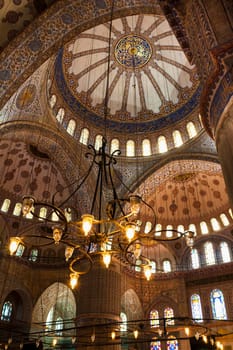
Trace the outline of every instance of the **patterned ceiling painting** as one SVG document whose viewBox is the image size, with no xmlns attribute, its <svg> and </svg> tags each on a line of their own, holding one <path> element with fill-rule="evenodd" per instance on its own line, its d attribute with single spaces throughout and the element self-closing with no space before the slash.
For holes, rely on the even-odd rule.
<svg viewBox="0 0 233 350">
<path fill-rule="evenodd" d="M 139 193 L 143 194 L 143 198 L 148 201 L 155 210 L 157 215 L 158 223 L 165 225 L 171 224 L 176 225 L 184 224 L 186 227 L 191 223 L 199 223 L 203 220 L 209 220 L 214 217 L 218 217 L 223 212 L 229 210 L 229 201 L 220 165 L 216 163 L 198 160 L 181 160 L 179 161 L 174 161 L 166 165 L 152 175 L 140 186 Z"/>
<path fill-rule="evenodd" d="M 119 131 L 125 130 L 130 132 L 150 130 L 151 131 L 181 120 L 188 115 L 198 102 L 200 92 L 198 88 L 199 83 L 195 67 L 190 65 L 166 20 L 163 16 L 142 14 L 137 16 L 131 16 L 114 20 L 112 24 L 112 31 L 110 55 L 110 63 L 108 58 L 109 24 L 102 24 L 82 33 L 74 40 L 65 46 L 64 50 L 60 50 L 55 65 L 56 83 L 60 93 L 73 112 L 77 115 L 84 115 L 91 122 L 99 125 L 103 125 L 104 104 L 108 67 L 109 62 L 109 81 L 107 122 L 109 128 Z"/>
</svg>

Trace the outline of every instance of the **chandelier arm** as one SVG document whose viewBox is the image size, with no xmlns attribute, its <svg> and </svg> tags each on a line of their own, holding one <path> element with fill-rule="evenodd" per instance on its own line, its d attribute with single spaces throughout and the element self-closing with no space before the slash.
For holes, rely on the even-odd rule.
<svg viewBox="0 0 233 350">
<path fill-rule="evenodd" d="M 62 222 L 64 225 L 64 231 L 68 230 L 67 229 L 67 221 L 66 217 L 64 213 L 60 208 L 55 206 L 55 205 L 43 202 L 36 202 L 35 201 L 34 206 L 40 206 L 49 208 L 56 213 L 56 214 Z M 52 220 L 47 217 L 45 218 L 39 215 L 38 215 L 32 211 L 29 212 L 35 217 L 39 219 L 44 220 L 51 223 L 55 223 L 56 222 Z"/>
<path fill-rule="evenodd" d="M 79 248 L 78 247 L 79 251 L 83 254 L 81 257 L 77 257 L 70 262 L 69 268 L 71 272 L 76 273 L 79 275 L 83 275 L 87 273 L 91 270 L 93 263 L 93 262 L 90 255 L 88 254 L 83 250 Z M 78 271 L 74 268 L 74 264 L 75 264 L 80 262 L 86 258 L 89 264 L 86 270 L 82 271 Z"/>
<path fill-rule="evenodd" d="M 33 241 L 33 246 L 37 247 L 41 247 L 48 246 L 54 243 L 54 241 L 52 237 L 44 235 L 39 236 L 37 235 L 26 235 L 22 237 L 19 238 L 23 240 L 22 241 L 26 244 L 27 240 L 27 236 L 29 238 L 35 238 L 39 239 L 37 238 L 45 239 L 51 241 L 48 243 L 35 244 Z"/>
</svg>

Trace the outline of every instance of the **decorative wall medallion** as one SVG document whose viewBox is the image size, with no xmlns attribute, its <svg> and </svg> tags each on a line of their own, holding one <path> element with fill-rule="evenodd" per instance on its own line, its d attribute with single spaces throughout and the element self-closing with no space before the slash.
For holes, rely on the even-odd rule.
<svg viewBox="0 0 233 350">
<path fill-rule="evenodd" d="M 35 85 L 31 84 L 29 84 L 22 89 L 17 98 L 16 104 L 17 108 L 21 109 L 24 108 L 28 107 L 33 101 L 35 97 L 36 92 L 36 88 Z"/>
<path fill-rule="evenodd" d="M 151 46 L 148 41 L 144 38 L 140 36 L 136 35 L 127 35 L 120 39 L 117 43 L 115 47 L 115 57 L 118 63 L 128 68 L 138 68 L 143 66 L 148 63 L 152 55 L 152 50 Z"/>
</svg>

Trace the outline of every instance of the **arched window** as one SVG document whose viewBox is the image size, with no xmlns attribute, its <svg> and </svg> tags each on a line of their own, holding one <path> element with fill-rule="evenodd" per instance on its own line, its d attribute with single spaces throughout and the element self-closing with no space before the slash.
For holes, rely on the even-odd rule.
<svg viewBox="0 0 233 350">
<path fill-rule="evenodd" d="M 229 210 L 228 210 L 231 217 L 233 220 L 233 215 L 231 207 Z"/>
<path fill-rule="evenodd" d="M 200 222 L 200 227 L 202 235 L 203 234 L 208 234 L 209 232 L 207 224 L 205 221 L 201 221 L 203 222 Z"/>
<path fill-rule="evenodd" d="M 130 157 L 134 157 L 135 155 L 135 142 L 132 140 L 128 140 L 126 144 L 126 156 Z"/>
<path fill-rule="evenodd" d="M 38 249 L 34 248 L 32 249 L 31 249 L 29 257 L 29 261 L 35 262 L 36 260 L 37 262 L 38 254 Z"/>
<path fill-rule="evenodd" d="M 10 199 L 5 199 L 2 205 L 1 210 L 1 211 L 6 212 L 8 212 L 10 205 L 11 202 Z"/>
<path fill-rule="evenodd" d="M 89 135 L 89 130 L 87 128 L 83 128 L 81 131 L 79 142 L 80 140 L 80 144 L 81 143 L 85 145 L 89 144 L 88 143 Z"/>
<path fill-rule="evenodd" d="M 152 223 L 149 221 L 147 221 L 145 225 L 144 233 L 147 234 L 151 231 L 152 227 Z"/>
<path fill-rule="evenodd" d="M 174 312 L 172 308 L 168 307 L 164 309 L 164 317 L 166 320 L 166 325 L 174 325 L 175 321 L 174 323 Z"/>
<path fill-rule="evenodd" d="M 22 257 L 23 253 L 24 253 L 25 247 L 22 243 L 19 243 L 19 244 L 15 253 L 16 256 L 21 257 Z"/>
<path fill-rule="evenodd" d="M 193 294 L 191 297 L 191 302 L 192 318 L 195 319 L 196 322 L 202 322 L 203 320 L 202 309 L 200 296 L 197 294 Z"/>
<path fill-rule="evenodd" d="M 76 124 L 75 120 L 71 119 L 70 119 L 67 126 L 67 133 L 68 133 L 72 136 L 73 136 L 76 128 Z"/>
<path fill-rule="evenodd" d="M 172 229 L 173 231 L 173 226 L 171 225 L 167 225 L 166 230 L 166 237 L 168 238 L 172 238 L 173 237 L 173 233 Z"/>
<path fill-rule="evenodd" d="M 151 270 L 152 273 L 156 273 L 156 262 L 151 260 L 150 262 Z"/>
<path fill-rule="evenodd" d="M 13 308 L 13 307 L 12 303 L 8 300 L 9 301 L 5 301 L 2 308 L 1 316 L 1 320 L 3 321 L 10 322 L 12 314 Z"/>
<path fill-rule="evenodd" d="M 196 236 L 196 228 L 195 224 L 190 224 L 188 228 L 188 230 L 194 232 Z"/>
<path fill-rule="evenodd" d="M 139 258 L 137 261 L 136 259 L 135 266 L 135 271 L 137 272 L 141 272 L 141 266 L 142 262 Z"/>
<path fill-rule="evenodd" d="M 54 211 L 51 216 L 51 220 L 57 222 L 55 221 L 59 221 L 59 218 L 55 211 Z"/>
<path fill-rule="evenodd" d="M 177 339 L 175 337 L 171 336 L 168 337 L 170 338 L 167 342 L 167 350 L 177 350 L 179 349 L 179 345 Z"/>
<path fill-rule="evenodd" d="M 122 332 L 126 332 L 127 330 L 127 315 L 123 312 L 121 312 L 120 315 L 121 322 L 120 327 L 120 331 Z"/>
<path fill-rule="evenodd" d="M 186 126 L 189 137 L 190 138 L 192 138 L 196 136 L 197 134 L 196 128 L 193 122 L 188 122 Z"/>
<path fill-rule="evenodd" d="M 14 208 L 13 215 L 18 216 L 20 216 L 21 212 L 22 204 L 20 203 L 16 203 Z"/>
<path fill-rule="evenodd" d="M 119 140 L 115 138 L 116 139 L 112 139 L 111 142 L 110 153 L 112 154 L 114 151 L 119 150 Z"/>
<path fill-rule="evenodd" d="M 177 227 L 177 231 L 181 233 L 184 233 L 185 229 L 184 231 L 184 226 L 182 225 L 178 225 Z"/>
<path fill-rule="evenodd" d="M 155 236 L 161 236 L 162 225 L 160 224 L 156 224 L 155 231 Z"/>
<path fill-rule="evenodd" d="M 166 259 L 163 261 L 163 271 L 167 273 L 167 272 L 171 272 L 171 264 L 170 260 Z"/>
<path fill-rule="evenodd" d="M 58 112 L 57 113 L 56 118 L 59 123 L 62 123 L 65 113 L 65 110 L 63 108 L 59 108 Z"/>
<path fill-rule="evenodd" d="M 204 245 L 204 249 L 206 264 L 208 265 L 212 265 L 216 263 L 215 259 L 215 255 L 213 247 L 213 244 L 210 242 L 206 242 Z"/>
<path fill-rule="evenodd" d="M 42 207 L 41 209 L 40 207 L 39 216 L 40 217 L 39 220 L 42 220 L 46 218 L 47 210 L 45 207 Z"/>
<path fill-rule="evenodd" d="M 54 93 L 50 98 L 49 103 L 51 108 L 53 109 L 56 103 L 57 99 L 56 95 Z"/>
<path fill-rule="evenodd" d="M 154 341 L 150 343 L 150 350 L 161 350 L 161 342 L 159 341 Z"/>
<path fill-rule="evenodd" d="M 222 222 L 222 223 L 224 226 L 228 226 L 230 224 L 228 219 L 225 213 L 221 213 L 223 214 L 220 214 L 220 218 Z"/>
<path fill-rule="evenodd" d="M 195 269 L 199 268 L 200 267 L 200 263 L 199 256 L 197 249 L 195 249 L 195 248 L 191 250 L 191 258 L 192 268 Z"/>
<path fill-rule="evenodd" d="M 63 319 L 60 317 L 58 317 L 55 322 L 55 334 L 59 336 L 62 336 L 63 323 Z"/>
<path fill-rule="evenodd" d="M 97 151 L 102 147 L 103 143 L 102 140 L 103 142 L 103 136 L 99 134 L 100 135 L 96 135 L 95 142 L 95 148 Z"/>
<path fill-rule="evenodd" d="M 227 263 L 231 261 L 231 258 L 229 246 L 227 242 L 221 242 L 220 244 L 220 248 L 222 260 L 225 263 Z"/>
<path fill-rule="evenodd" d="M 176 147 L 180 147 L 183 143 L 182 137 L 180 132 L 179 130 L 175 130 L 175 132 L 174 130 L 172 134 L 173 136 L 174 146 Z"/>
<path fill-rule="evenodd" d="M 159 314 L 158 310 L 153 309 L 152 311 L 151 309 L 150 316 L 150 323 L 151 327 L 158 327 L 159 325 Z"/>
<path fill-rule="evenodd" d="M 212 291 L 210 296 L 212 309 L 213 318 L 215 319 L 226 320 L 227 318 L 226 310 L 225 305 L 224 296 L 221 290 L 217 289 L 212 290 Z"/>
<path fill-rule="evenodd" d="M 212 218 L 210 219 L 211 225 L 213 230 L 216 231 L 220 230 L 220 225 L 217 219 L 216 218 Z"/>
<path fill-rule="evenodd" d="M 144 139 L 142 142 L 142 152 L 143 156 L 150 156 L 151 154 L 151 143 L 149 139 Z"/>
<path fill-rule="evenodd" d="M 72 213 L 70 208 L 65 208 L 64 212 L 65 214 L 65 218 L 66 216 L 67 222 L 73 221 L 72 220 Z"/>
<path fill-rule="evenodd" d="M 158 147 L 159 153 L 164 153 L 168 151 L 167 143 L 166 138 L 162 135 L 158 137 Z"/>
</svg>

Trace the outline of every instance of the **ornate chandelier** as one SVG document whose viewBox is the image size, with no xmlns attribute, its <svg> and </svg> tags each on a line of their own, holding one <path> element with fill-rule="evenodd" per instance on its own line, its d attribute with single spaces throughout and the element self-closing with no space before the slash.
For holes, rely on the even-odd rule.
<svg viewBox="0 0 233 350">
<path fill-rule="evenodd" d="M 91 268 L 96 256 L 101 256 L 107 269 L 110 265 L 112 256 L 120 257 L 125 263 L 135 267 L 140 266 L 148 281 L 151 277 L 152 269 L 151 260 L 145 255 L 146 247 L 157 242 L 167 242 L 177 240 L 184 237 L 188 246 L 193 247 L 194 233 L 190 231 L 181 232 L 172 229 L 168 238 L 166 234 L 167 230 L 155 231 L 156 218 L 154 209 L 140 196 L 129 191 L 129 195 L 123 199 L 119 197 L 115 183 L 116 173 L 114 166 L 117 162 L 115 157 L 120 155 L 120 151 L 116 150 L 110 156 L 106 152 L 107 139 L 103 138 L 101 147 L 97 151 L 92 145 L 88 146 L 89 150 L 84 157 L 91 159 L 88 171 L 80 180 L 73 191 L 59 206 L 55 204 L 55 193 L 51 203 L 37 201 L 33 196 L 24 196 L 22 206 L 22 216 L 26 216 L 30 213 L 33 217 L 38 219 L 42 224 L 46 223 L 49 229 L 47 233 L 29 234 L 23 234 L 11 238 L 9 250 L 11 255 L 15 253 L 19 244 L 25 244 L 28 238 L 36 238 L 37 243 L 33 242 L 34 246 L 43 246 L 51 244 L 65 244 L 65 260 L 69 262 L 70 276 L 70 284 L 72 288 L 76 287 L 80 275 L 88 273 Z M 68 220 L 64 207 L 68 200 L 74 196 L 91 176 L 96 176 L 92 173 L 97 166 L 97 171 L 95 187 L 93 193 L 90 212 L 82 215 L 73 221 Z M 152 222 L 150 230 L 145 232 L 145 226 L 142 221 L 146 210 Z M 110 198 L 104 207 L 104 195 L 108 191 Z M 70 208 L 69 213 L 72 217 L 77 216 L 77 210 Z M 38 214 L 40 208 L 46 208 L 46 216 Z M 56 223 L 52 218 L 52 214 L 56 215 Z"/>
</svg>

